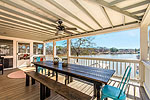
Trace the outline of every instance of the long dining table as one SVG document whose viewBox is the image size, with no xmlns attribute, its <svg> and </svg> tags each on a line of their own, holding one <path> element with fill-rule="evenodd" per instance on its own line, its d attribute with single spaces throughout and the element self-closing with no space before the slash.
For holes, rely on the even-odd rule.
<svg viewBox="0 0 150 100">
<path fill-rule="evenodd" d="M 88 82 L 93 83 L 94 93 L 93 97 L 97 97 L 97 100 L 100 100 L 100 89 L 101 89 L 103 84 L 105 84 L 106 85 L 115 72 L 115 70 L 104 69 L 100 68 L 93 67 L 80 65 L 74 64 L 68 64 L 68 66 L 66 67 L 62 67 L 62 63 L 60 61 L 58 65 L 54 65 L 53 62 L 54 61 L 43 61 L 41 62 L 33 62 L 33 63 L 36 67 L 36 72 L 39 72 L 37 71 L 38 67 L 40 67 L 45 68 L 56 72 L 56 78 L 58 77 L 58 73 L 65 74 L 67 76 L 68 76 L 80 79 Z"/>
</svg>

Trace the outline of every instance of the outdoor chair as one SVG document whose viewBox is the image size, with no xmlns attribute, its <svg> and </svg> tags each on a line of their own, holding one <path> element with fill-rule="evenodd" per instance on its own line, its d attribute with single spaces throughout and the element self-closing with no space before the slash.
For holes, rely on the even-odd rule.
<svg viewBox="0 0 150 100">
<path fill-rule="evenodd" d="M 42 74 L 43 74 L 43 69 L 45 72 L 45 76 L 46 74 L 46 69 L 43 68 L 38 66 L 38 72 L 39 74 L 41 70 Z M 44 60 L 40 58 L 42 57 L 36 57 L 36 62 L 39 62 Z"/>
<path fill-rule="evenodd" d="M 2 57 L 0 57 L 0 70 L 2 71 L 2 75 L 3 75 L 4 63 L 4 58 Z"/>
<path fill-rule="evenodd" d="M 119 86 L 119 88 L 108 85 L 105 85 L 102 90 L 101 95 L 102 93 L 101 98 L 101 100 L 105 99 L 106 98 L 110 98 L 114 100 L 126 100 L 126 94 L 125 93 L 129 83 L 131 71 L 131 67 L 129 66 L 128 65 L 127 69 L 126 69 L 121 82 Z"/>
</svg>

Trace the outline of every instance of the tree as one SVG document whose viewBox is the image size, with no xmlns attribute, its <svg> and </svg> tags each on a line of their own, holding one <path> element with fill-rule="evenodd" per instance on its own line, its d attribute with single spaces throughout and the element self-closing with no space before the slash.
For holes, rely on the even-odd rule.
<svg viewBox="0 0 150 100">
<path fill-rule="evenodd" d="M 73 39 L 71 42 L 71 49 L 72 49 L 76 52 L 73 52 L 77 55 L 75 56 L 78 56 L 82 54 L 84 49 L 87 48 L 85 49 L 90 48 L 92 48 L 94 45 L 93 40 L 95 39 L 92 37 L 83 37 L 85 38 L 81 38 Z M 86 50 L 87 53 L 90 53 L 90 50 Z"/>
<path fill-rule="evenodd" d="M 84 50 L 88 48 L 92 48 L 95 44 L 96 43 L 93 43 L 94 38 L 92 37 L 82 37 L 84 38 L 80 38 L 72 39 L 71 42 L 71 48 L 73 52 L 76 56 L 78 56 L 82 54 L 82 50 Z M 64 41 L 64 45 L 68 44 L 66 43 L 68 42 Z M 89 51 L 91 50 L 87 50 L 87 52 Z"/>
<path fill-rule="evenodd" d="M 110 52 L 117 52 L 119 50 L 116 48 L 112 47 L 111 49 L 110 47 Z"/>
</svg>

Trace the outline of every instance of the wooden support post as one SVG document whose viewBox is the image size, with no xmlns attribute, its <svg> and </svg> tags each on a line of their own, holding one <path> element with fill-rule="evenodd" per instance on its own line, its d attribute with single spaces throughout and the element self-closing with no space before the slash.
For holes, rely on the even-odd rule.
<svg viewBox="0 0 150 100">
<path fill-rule="evenodd" d="M 33 62 L 33 42 L 30 43 L 30 66 L 32 66 L 32 63 L 31 62 Z"/>
<path fill-rule="evenodd" d="M 141 61 L 149 59 L 148 58 L 148 25 L 141 25 L 140 30 L 140 59 Z M 145 80 L 145 67 L 141 62 L 139 67 L 140 71 L 140 84 L 142 87 Z"/>
<path fill-rule="evenodd" d="M 47 86 L 46 88 L 46 98 L 50 96 L 51 92 L 49 88 Z"/>
<path fill-rule="evenodd" d="M 26 86 L 29 86 L 30 81 L 30 77 L 26 74 Z"/>
<path fill-rule="evenodd" d="M 69 39 L 67 39 L 67 52 L 68 64 L 70 60 L 69 59 L 69 58 L 71 54 L 71 40 Z"/>
<path fill-rule="evenodd" d="M 53 60 L 54 62 L 54 57 L 56 57 L 56 41 L 53 40 Z"/>
<path fill-rule="evenodd" d="M 40 100 L 44 100 L 46 96 L 45 93 L 45 86 L 44 85 L 40 83 Z"/>
<path fill-rule="evenodd" d="M 35 79 L 31 78 L 32 82 L 32 85 L 36 84 L 35 83 Z"/>
<path fill-rule="evenodd" d="M 69 58 L 71 55 L 71 40 L 69 39 L 67 39 L 67 53 L 68 63 L 70 63 L 70 58 Z M 68 83 L 71 82 L 73 82 L 73 78 L 71 77 L 72 76 L 68 77 Z"/>
</svg>

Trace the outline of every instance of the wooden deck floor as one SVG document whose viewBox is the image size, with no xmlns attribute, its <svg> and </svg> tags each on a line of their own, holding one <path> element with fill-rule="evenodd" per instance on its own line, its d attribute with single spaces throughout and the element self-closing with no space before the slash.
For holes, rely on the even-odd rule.
<svg viewBox="0 0 150 100">
<path fill-rule="evenodd" d="M 18 70 L 20 69 L 12 69 L 14 70 L 9 70 L 5 71 L 4 75 L 0 75 L 0 100 L 39 100 L 39 85 L 36 81 L 36 85 L 31 86 L 27 87 L 25 85 L 25 79 L 10 79 L 6 76 L 10 73 Z M 142 87 L 140 87 L 136 85 L 130 84 L 127 91 L 127 100 L 149 100 L 146 95 Z M 74 80 L 73 82 L 68 85 L 69 86 L 71 87 L 79 90 L 82 91 L 82 92 L 92 96 L 93 94 L 93 86 L 90 84 L 82 82 L 78 80 Z M 47 98 L 47 100 L 65 100 L 64 98 L 54 92 L 52 92 L 52 94 L 50 98 Z M 109 83 L 110 85 L 118 87 L 119 83 L 118 81 L 111 80 Z M 61 75 L 59 75 L 59 82 L 63 83 L 64 81 L 64 77 Z M 32 68 L 29 70 L 34 70 L 34 68 Z M 28 69 L 24 69 L 24 70 L 28 70 Z M 52 78 L 55 79 L 55 77 Z M 108 100 L 110 100 L 109 98 Z"/>
</svg>

